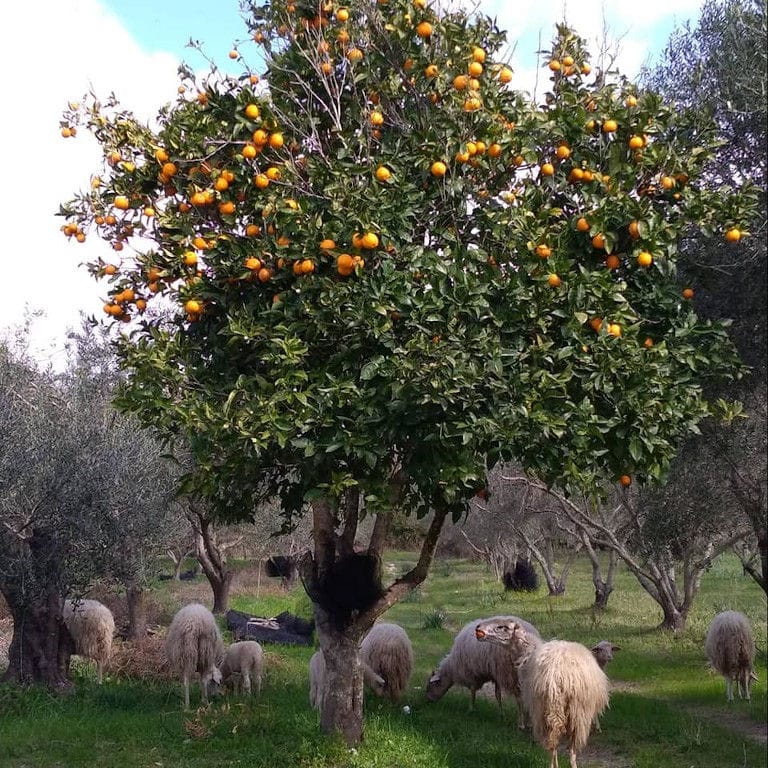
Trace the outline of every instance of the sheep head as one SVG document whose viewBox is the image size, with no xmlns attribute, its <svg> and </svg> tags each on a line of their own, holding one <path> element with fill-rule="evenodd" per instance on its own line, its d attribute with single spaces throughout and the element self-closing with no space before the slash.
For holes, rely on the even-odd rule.
<svg viewBox="0 0 768 768">
<path fill-rule="evenodd" d="M 429 702 L 433 702 L 439 700 L 447 691 L 451 687 L 452 683 L 449 677 L 445 675 L 441 675 L 439 669 L 433 671 L 428 679 L 426 689 L 426 697 Z"/>
<path fill-rule="evenodd" d="M 609 661 L 613 660 L 613 655 L 615 651 L 621 650 L 621 647 L 613 644 L 609 641 L 603 640 L 591 648 L 592 653 L 601 669 L 605 667 Z"/>
<path fill-rule="evenodd" d="M 493 643 L 499 645 L 511 647 L 521 651 L 530 645 L 532 639 L 521 625 L 512 620 L 502 621 L 494 620 L 479 623 L 475 628 L 475 635 L 478 641 Z"/>
</svg>

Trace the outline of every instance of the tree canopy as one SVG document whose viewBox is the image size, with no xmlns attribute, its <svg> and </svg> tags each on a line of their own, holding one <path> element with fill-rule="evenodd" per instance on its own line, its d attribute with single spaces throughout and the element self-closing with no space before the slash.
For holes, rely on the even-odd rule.
<svg viewBox="0 0 768 768">
<path fill-rule="evenodd" d="M 506 37 L 490 17 L 462 11 L 438 12 L 422 1 L 288 3 L 246 4 L 249 29 L 266 68 L 231 78 L 214 69 L 202 81 L 183 68 L 179 97 L 146 126 L 115 103 L 90 96 L 64 114 L 64 127 L 88 125 L 104 148 L 104 166 L 87 190 L 62 207 L 68 237 L 94 232 L 116 251 L 88 267 L 103 283 L 107 318 L 124 330 L 118 349 L 129 378 L 120 403 L 167 436 L 185 435 L 198 462 L 188 485 L 215 500 L 221 515 L 243 516 L 257 498 L 278 494 L 288 515 L 314 496 L 337 498 L 344 488 L 359 483 L 369 506 L 392 504 L 394 492 L 410 509 L 425 511 L 433 505 L 459 512 L 496 460 L 515 460 L 546 481 L 568 486 L 662 478 L 680 442 L 710 410 L 701 386 L 708 380 L 739 375 L 740 365 L 722 324 L 699 319 L 675 270 L 680 240 L 694 226 L 729 241 L 743 237 L 754 200 L 747 189 L 711 188 L 704 173 L 716 144 L 714 127 L 619 77 L 593 77 L 583 40 L 562 25 L 545 57 L 551 86 L 540 105 L 515 91 L 513 73 L 500 56 Z"/>
</svg>

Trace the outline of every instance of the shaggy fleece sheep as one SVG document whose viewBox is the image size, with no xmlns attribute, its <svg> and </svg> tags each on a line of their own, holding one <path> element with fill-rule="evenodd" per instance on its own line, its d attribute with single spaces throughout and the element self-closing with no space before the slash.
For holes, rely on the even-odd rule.
<svg viewBox="0 0 768 768">
<path fill-rule="evenodd" d="M 256 692 L 260 694 L 264 662 L 264 653 L 261 645 L 257 641 L 247 640 L 234 643 L 226 648 L 223 661 L 220 668 L 223 683 L 232 687 L 235 695 L 239 694 L 241 686 L 244 692 L 251 695 L 252 681 L 255 682 Z"/>
<path fill-rule="evenodd" d="M 755 643 L 750 622 L 744 614 L 736 611 L 724 611 L 715 616 L 709 626 L 705 642 L 705 652 L 711 667 L 726 679 L 726 695 L 728 701 L 733 701 L 733 683 L 735 680 L 739 697 L 750 701 L 752 681 L 757 679 L 754 673 Z"/>
<path fill-rule="evenodd" d="M 200 675 L 201 685 L 201 697 L 203 704 L 208 704 L 208 688 L 211 682 L 217 683 L 221 682 L 221 672 L 217 666 L 223 655 L 223 644 L 220 632 L 213 614 L 203 605 L 194 603 L 181 608 L 174 617 L 165 640 L 165 649 L 171 668 L 182 675 L 184 694 L 184 708 L 188 709 L 190 700 L 189 691 L 191 679 L 196 673 Z"/>
<path fill-rule="evenodd" d="M 539 638 L 539 633 L 533 625 L 515 616 L 499 616 L 485 619 L 477 619 L 466 624 L 455 637 L 451 650 L 442 660 L 429 677 L 426 690 L 427 699 L 432 702 L 437 701 L 454 685 L 459 685 L 469 688 L 471 696 L 470 708 L 474 708 L 476 693 L 479 688 L 487 682 L 494 682 L 496 699 L 501 711 L 502 705 L 502 693 L 512 693 L 516 699 L 518 712 L 518 725 L 521 729 L 525 727 L 525 714 L 515 662 L 516 658 L 514 650 L 487 643 L 480 643 L 475 636 L 475 628 L 478 622 L 486 622 L 510 620 L 525 628 L 530 635 Z"/>
<path fill-rule="evenodd" d="M 576 753 L 586 745 L 592 725 L 608 705 L 609 685 L 607 678 L 590 650 L 578 643 L 556 640 L 542 642 L 540 638 L 531 635 L 516 621 L 485 621 L 476 626 L 476 635 L 479 641 L 498 644 L 513 650 L 518 662 L 523 701 L 530 715 L 535 739 L 550 752 L 550 768 L 558 768 L 558 747 L 562 739 L 567 741 L 571 768 L 577 768 Z"/>
<path fill-rule="evenodd" d="M 323 704 L 325 680 L 325 661 L 322 650 L 318 649 L 311 658 L 309 664 L 310 691 L 309 693 L 310 705 L 317 710 L 321 710 Z M 364 683 L 379 695 L 383 696 L 386 690 L 386 681 L 363 662 L 362 664 Z"/>
<path fill-rule="evenodd" d="M 98 683 L 102 684 L 104 670 L 110 659 L 115 628 L 114 618 L 110 610 L 99 601 L 86 599 L 76 601 L 64 600 L 62 618 L 73 641 L 75 654 L 96 662 Z"/>
<path fill-rule="evenodd" d="M 361 660 L 373 673 L 383 679 L 384 687 L 372 686 L 374 691 L 381 696 L 386 696 L 393 702 L 397 702 L 407 687 L 413 668 L 413 649 L 407 633 L 401 626 L 390 623 L 376 623 L 364 638 L 360 646 Z"/>
</svg>

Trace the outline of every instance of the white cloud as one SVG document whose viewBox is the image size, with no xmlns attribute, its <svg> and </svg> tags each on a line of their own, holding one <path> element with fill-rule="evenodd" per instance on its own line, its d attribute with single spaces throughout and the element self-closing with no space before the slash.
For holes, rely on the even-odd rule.
<svg viewBox="0 0 768 768">
<path fill-rule="evenodd" d="M 78 263 L 104 252 L 104 244 L 67 242 L 59 230 L 63 220 L 55 215 L 60 203 L 88 185 L 90 174 L 99 171 L 102 155 L 95 141 L 82 129 L 74 139 L 61 139 L 59 121 L 68 101 L 77 100 L 90 88 L 103 99 L 113 90 L 123 104 L 143 119 L 150 119 L 157 107 L 175 97 L 177 60 L 172 54 L 149 54 L 141 50 L 116 19 L 94 0 L 73 0 L 67 3 L 6 3 L 0 11 L 0 26 L 4 31 L 0 62 L 7 76 L 4 86 L 4 119 L 0 123 L 4 177 L 0 198 L 5 221 L 0 258 L 0 330 L 21 321 L 25 307 L 45 310 L 47 316 L 34 324 L 33 339 L 43 357 L 62 347 L 67 327 L 77 326 L 80 309 L 92 314 L 101 311 L 99 286 Z"/>
</svg>

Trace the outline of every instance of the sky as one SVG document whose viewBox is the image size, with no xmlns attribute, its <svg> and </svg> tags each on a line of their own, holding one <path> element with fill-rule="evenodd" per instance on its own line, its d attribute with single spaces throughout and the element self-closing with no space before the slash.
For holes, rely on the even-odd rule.
<svg viewBox="0 0 768 768">
<path fill-rule="evenodd" d="M 0 189 L 3 234 L 0 238 L 0 334 L 21 324 L 27 312 L 41 313 L 32 324 L 32 350 L 41 363 L 62 366 L 67 329 L 79 326 L 80 312 L 99 315 L 103 298 L 98 285 L 80 264 L 105 252 L 94 235 L 82 245 L 65 239 L 59 230 L 64 220 L 56 215 L 60 204 L 88 186 L 89 178 L 100 169 L 101 153 L 95 141 L 82 132 L 74 139 L 61 139 L 59 120 L 69 101 L 77 101 L 90 89 L 103 99 L 114 91 L 123 106 L 148 121 L 162 105 L 175 99 L 179 63 L 184 62 L 198 70 L 208 69 L 204 59 L 187 45 L 190 39 L 201 42 L 207 55 L 224 70 L 239 73 L 239 66 L 228 59 L 228 52 L 235 46 L 253 62 L 255 53 L 236 0 L 67 0 L 34 0 L 23 3 L 3 3 L 0 15 L 0 63 L 6 75 L 2 95 L 4 108 L 0 127 L 3 179 Z M 633 79 L 643 66 L 657 60 L 675 26 L 696 21 L 702 0 L 602 0 L 480 0 L 478 10 L 496 18 L 498 26 L 507 31 L 515 86 L 531 92 L 536 82 L 537 50 L 550 42 L 556 22 L 566 20 L 585 39 L 594 55 L 604 37 L 619 51 L 617 67 Z"/>
</svg>

